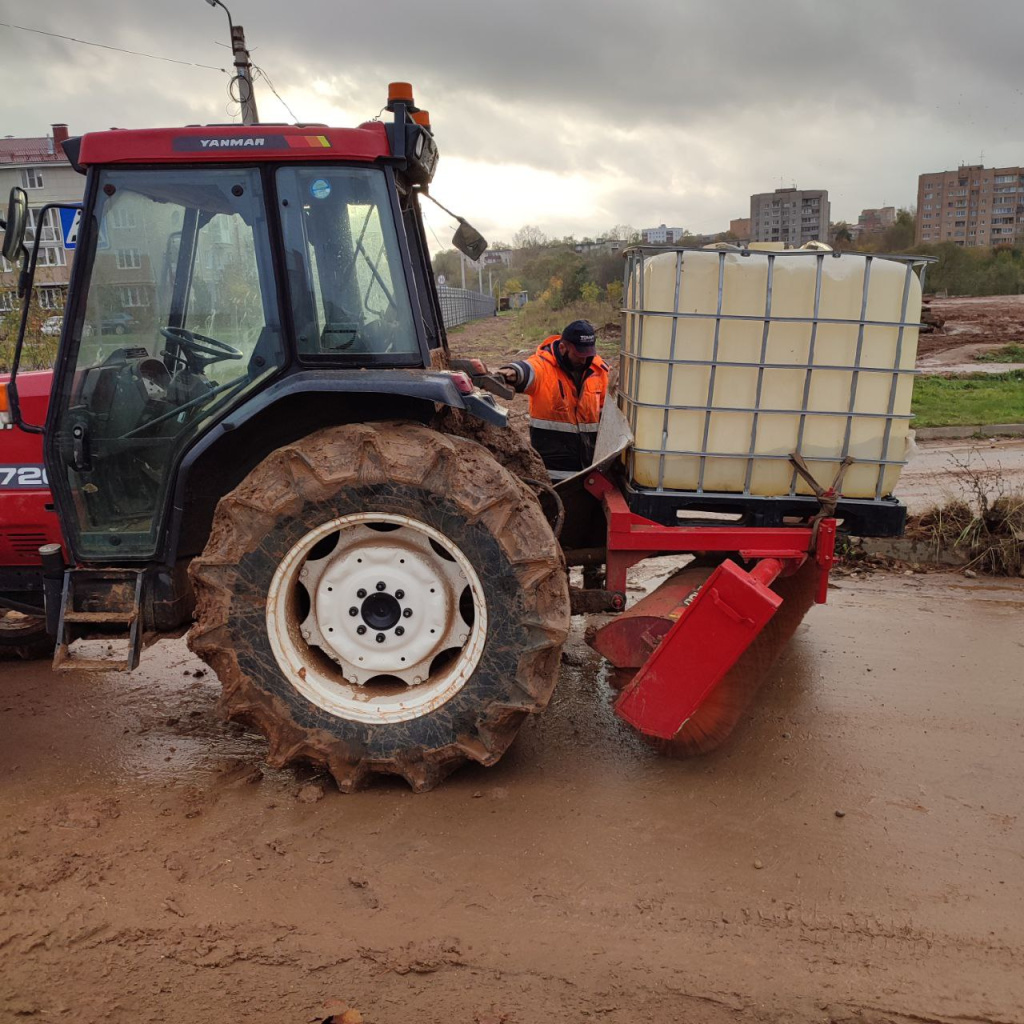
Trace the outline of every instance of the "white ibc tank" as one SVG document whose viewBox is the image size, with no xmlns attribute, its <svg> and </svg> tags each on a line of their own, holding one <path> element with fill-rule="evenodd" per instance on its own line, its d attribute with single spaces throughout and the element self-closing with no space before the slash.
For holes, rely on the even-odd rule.
<svg viewBox="0 0 1024 1024">
<path fill-rule="evenodd" d="M 790 453 L 799 451 L 822 486 L 830 484 L 844 456 L 854 457 L 841 489 L 847 498 L 881 498 L 892 494 L 907 453 L 911 398 L 921 305 L 920 260 L 835 253 L 823 248 L 780 252 L 722 250 L 631 251 L 627 285 L 619 403 L 636 437 L 629 474 L 637 487 L 691 492 L 775 496 L 813 493 L 788 462 Z"/>
</svg>

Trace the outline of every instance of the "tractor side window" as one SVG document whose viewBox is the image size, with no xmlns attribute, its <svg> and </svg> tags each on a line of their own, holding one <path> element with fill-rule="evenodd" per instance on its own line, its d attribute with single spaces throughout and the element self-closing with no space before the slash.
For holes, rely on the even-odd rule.
<svg viewBox="0 0 1024 1024">
<path fill-rule="evenodd" d="M 81 334 L 79 364 L 99 363 L 112 352 L 128 345 L 145 347 L 156 352 L 156 322 L 169 305 L 169 285 L 173 275 L 173 259 L 182 229 L 184 208 L 179 204 L 154 203 L 143 194 L 127 188 L 117 188 L 106 200 L 92 265 L 92 280 Z"/>
<path fill-rule="evenodd" d="M 219 212 L 208 219 L 197 231 L 195 260 L 183 326 L 190 331 L 214 337 L 241 351 L 249 360 L 266 324 L 252 226 L 238 213 Z"/>
<path fill-rule="evenodd" d="M 148 557 L 155 551 L 169 491 L 182 453 L 216 420 L 257 388 L 283 364 L 284 357 L 261 175 L 255 168 L 112 169 L 101 172 L 90 251 L 79 256 L 87 291 L 81 329 L 72 332 L 69 355 L 72 372 L 65 380 L 58 424 L 65 478 L 54 483 L 72 494 L 76 520 L 70 524 L 81 552 L 90 557 Z"/>
<path fill-rule="evenodd" d="M 309 361 L 365 363 L 389 356 L 389 361 L 420 366 L 420 355 L 398 237 L 384 173 L 378 169 L 318 166 L 309 168 L 289 167 L 277 171 L 278 192 L 284 228 L 287 268 L 299 355 Z"/>
</svg>

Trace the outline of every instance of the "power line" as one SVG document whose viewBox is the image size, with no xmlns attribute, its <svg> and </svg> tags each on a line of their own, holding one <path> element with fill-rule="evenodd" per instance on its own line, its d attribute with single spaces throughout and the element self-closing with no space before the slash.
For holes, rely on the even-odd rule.
<svg viewBox="0 0 1024 1024">
<path fill-rule="evenodd" d="M 198 63 L 176 59 L 118 47 L 106 44 L 79 39 L 56 33 L 4 22 L 0 22 L 0 27 L 4 27 L 81 44 L 123 53 L 176 64 L 228 73 L 226 69 Z"/>
<path fill-rule="evenodd" d="M 426 223 L 428 228 L 433 236 L 440 250 L 446 249 L 444 243 L 442 243 L 432 225 L 428 223 L 424 217 L 424 223 Z"/>
<path fill-rule="evenodd" d="M 279 94 L 273 84 L 269 76 L 262 68 L 257 65 L 253 64 L 254 69 L 266 82 L 271 91 L 286 109 L 294 122 L 298 122 L 299 120 L 295 113 Z"/>
</svg>

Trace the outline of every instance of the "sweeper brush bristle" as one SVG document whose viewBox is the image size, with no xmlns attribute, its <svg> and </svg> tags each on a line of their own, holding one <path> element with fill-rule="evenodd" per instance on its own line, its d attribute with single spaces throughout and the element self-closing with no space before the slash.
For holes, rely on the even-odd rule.
<svg viewBox="0 0 1024 1024">
<path fill-rule="evenodd" d="M 813 603 L 820 570 L 812 558 L 793 576 L 776 579 L 771 588 L 783 599 L 783 603 L 746 650 L 675 736 L 669 740 L 645 737 L 648 743 L 667 756 L 685 758 L 707 753 L 719 747 L 732 733 L 738 722 Z"/>
</svg>

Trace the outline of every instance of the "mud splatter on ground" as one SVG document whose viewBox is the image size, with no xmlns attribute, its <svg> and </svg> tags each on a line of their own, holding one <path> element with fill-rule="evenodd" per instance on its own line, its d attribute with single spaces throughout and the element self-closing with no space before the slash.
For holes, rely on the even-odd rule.
<svg viewBox="0 0 1024 1024">
<path fill-rule="evenodd" d="M 323 776 L 266 769 L 261 740 L 217 719 L 217 683 L 177 640 L 156 646 L 132 676 L 54 676 L 42 663 L 0 662 L 0 1020 L 140 1022 L 321 1021 L 339 1006 L 357 1009 L 367 1024 L 571 1021 L 802 1022 L 1018 1021 L 1024 1019 L 1021 693 L 1022 583 L 876 574 L 866 581 L 839 580 L 826 607 L 813 609 L 733 742 L 713 756 L 686 764 L 660 759 L 616 722 L 600 660 L 581 641 L 584 620 L 576 620 L 553 703 L 495 769 L 469 768 L 424 797 L 388 781 L 344 797 Z"/>
</svg>

